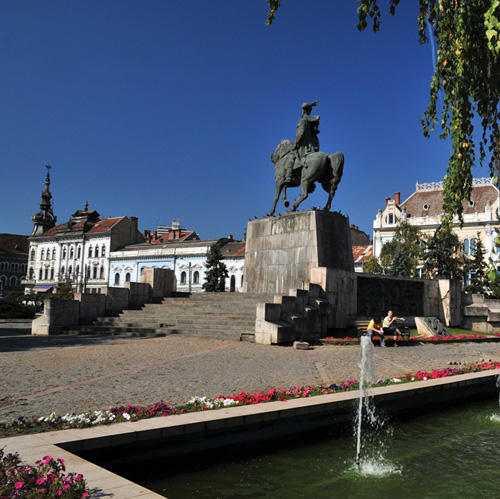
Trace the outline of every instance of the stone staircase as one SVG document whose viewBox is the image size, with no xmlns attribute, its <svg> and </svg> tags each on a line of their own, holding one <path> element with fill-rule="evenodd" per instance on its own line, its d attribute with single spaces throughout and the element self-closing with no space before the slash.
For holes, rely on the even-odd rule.
<svg viewBox="0 0 500 499">
<path fill-rule="evenodd" d="M 182 334 L 240 341 L 254 341 L 256 310 L 258 303 L 273 302 L 274 295 L 264 294 L 230 293 L 194 293 L 196 294 L 164 298 L 162 302 L 157 304 L 147 304 L 138 310 L 126 310 L 120 313 L 118 317 L 100 317 L 90 325 L 71 326 L 65 329 L 62 334 L 80 334 L 138 336 L 164 336 L 168 334 Z"/>
</svg>

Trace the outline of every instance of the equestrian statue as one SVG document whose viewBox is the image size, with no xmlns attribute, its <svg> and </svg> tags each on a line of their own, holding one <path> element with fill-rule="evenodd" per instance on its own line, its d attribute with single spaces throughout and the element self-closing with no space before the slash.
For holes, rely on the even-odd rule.
<svg viewBox="0 0 500 499">
<path fill-rule="evenodd" d="M 271 155 L 271 159 L 275 166 L 275 172 L 276 192 L 273 206 L 269 216 L 274 215 L 279 196 L 283 192 L 283 202 L 286 207 L 290 205 L 286 198 L 286 188 L 301 186 L 301 194 L 294 202 L 290 211 L 296 211 L 297 207 L 314 191 L 316 182 L 320 183 L 329 196 L 324 210 L 330 211 L 332 200 L 343 173 L 344 157 L 340 151 L 330 155 L 319 151 L 319 142 L 318 137 L 320 116 L 311 116 L 312 108 L 317 105 L 318 101 L 309 102 L 302 104 L 302 114 L 296 129 L 296 135 L 294 144 L 289 140 L 282 140 Z"/>
</svg>

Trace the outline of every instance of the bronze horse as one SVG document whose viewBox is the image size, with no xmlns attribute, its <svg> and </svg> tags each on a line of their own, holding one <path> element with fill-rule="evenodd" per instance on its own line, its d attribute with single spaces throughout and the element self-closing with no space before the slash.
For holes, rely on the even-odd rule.
<svg viewBox="0 0 500 499">
<path fill-rule="evenodd" d="M 283 191 L 283 202 L 287 208 L 289 204 L 286 198 L 286 187 L 301 187 L 301 194 L 294 202 L 290 211 L 296 211 L 297 207 L 308 197 L 308 194 L 313 192 L 315 188 L 315 182 L 319 182 L 323 188 L 329 195 L 328 200 L 323 210 L 330 211 L 332 200 L 342 176 L 344 163 L 344 156 L 340 151 L 330 155 L 323 152 L 315 152 L 309 153 L 306 157 L 305 166 L 299 169 L 293 170 L 292 179 L 291 183 L 285 181 L 286 176 L 285 172 L 286 168 L 292 168 L 295 161 L 295 154 L 293 150 L 293 143 L 288 140 L 282 140 L 271 155 L 271 159 L 275 166 L 275 172 L 276 192 L 273 206 L 269 216 L 274 215 L 277 202 L 282 191 Z"/>
</svg>

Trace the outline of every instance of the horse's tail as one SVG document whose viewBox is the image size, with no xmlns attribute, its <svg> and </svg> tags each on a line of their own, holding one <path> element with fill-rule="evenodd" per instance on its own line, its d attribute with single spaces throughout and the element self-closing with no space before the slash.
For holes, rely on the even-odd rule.
<svg viewBox="0 0 500 499">
<path fill-rule="evenodd" d="M 329 155 L 330 162 L 332 169 L 332 173 L 334 181 L 338 184 L 339 183 L 343 173 L 344 161 L 344 156 L 342 152 L 336 152 L 336 153 Z"/>
</svg>

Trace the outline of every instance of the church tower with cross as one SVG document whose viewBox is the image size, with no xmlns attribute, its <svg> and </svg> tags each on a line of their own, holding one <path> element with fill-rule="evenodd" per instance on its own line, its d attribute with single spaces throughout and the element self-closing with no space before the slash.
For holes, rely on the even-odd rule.
<svg viewBox="0 0 500 499">
<path fill-rule="evenodd" d="M 40 211 L 31 217 L 34 225 L 31 236 L 35 236 L 40 235 L 56 225 L 56 217 L 53 212 L 51 200 L 52 196 L 49 189 L 50 183 L 50 171 L 51 167 L 50 165 L 46 165 L 47 172 L 45 180 L 45 188 L 41 195 Z"/>
</svg>

